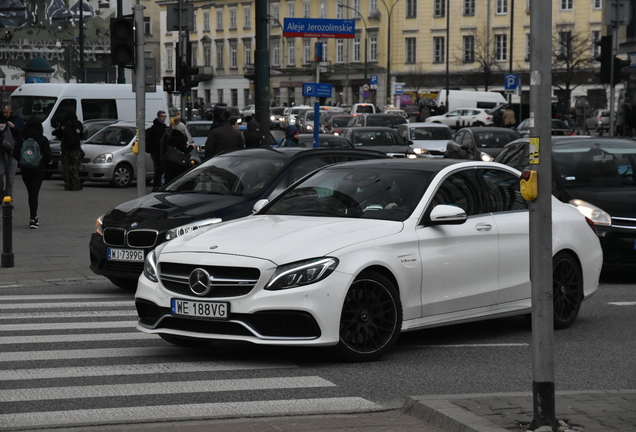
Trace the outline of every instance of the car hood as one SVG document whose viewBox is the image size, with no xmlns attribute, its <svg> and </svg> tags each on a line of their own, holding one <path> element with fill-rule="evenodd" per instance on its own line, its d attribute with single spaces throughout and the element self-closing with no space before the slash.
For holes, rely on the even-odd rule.
<svg viewBox="0 0 636 432">
<path fill-rule="evenodd" d="M 430 150 L 434 150 L 442 152 L 446 151 L 447 143 L 449 142 L 449 138 L 444 140 L 412 140 L 413 143 L 413 147 Z"/>
<path fill-rule="evenodd" d="M 564 201 L 569 201 L 569 199 L 580 199 L 596 206 L 602 209 L 613 217 L 623 217 L 636 218 L 636 206 L 633 204 L 636 203 L 636 187 L 632 186 L 624 186 L 622 187 L 587 187 L 567 188 Z"/>
<path fill-rule="evenodd" d="M 227 254 L 265 259 L 280 264 L 324 256 L 347 246 L 396 234 L 404 228 L 401 222 L 364 219 L 325 218 L 298 216 L 255 215 L 230 222 L 214 225 L 209 228 L 180 237 L 167 243 L 161 252 L 162 255 L 177 252 Z"/>
<path fill-rule="evenodd" d="M 160 232 L 198 220 L 210 218 L 233 219 L 251 214 L 252 207 L 255 199 L 247 198 L 242 196 L 195 193 L 176 193 L 156 192 L 121 204 L 106 215 L 103 222 L 105 227 L 118 227 L 129 229 L 134 225 L 134 229 L 154 229 Z"/>
</svg>

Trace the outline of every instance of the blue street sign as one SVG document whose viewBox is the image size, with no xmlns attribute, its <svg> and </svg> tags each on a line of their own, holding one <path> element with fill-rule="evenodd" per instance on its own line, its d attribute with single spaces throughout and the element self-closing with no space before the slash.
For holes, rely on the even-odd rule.
<svg viewBox="0 0 636 432">
<path fill-rule="evenodd" d="M 355 19 L 330 19 L 308 18 L 284 18 L 283 33 L 284 37 L 328 38 L 355 38 Z"/>
<path fill-rule="evenodd" d="M 371 75 L 370 78 L 370 84 L 373 85 L 377 85 L 378 83 L 378 75 Z"/>
<path fill-rule="evenodd" d="M 303 97 L 332 97 L 332 84 L 322 83 L 303 83 Z"/>
<path fill-rule="evenodd" d="M 518 75 L 516 74 L 506 74 L 505 77 L 505 84 L 504 82 L 505 91 L 508 92 L 512 93 L 516 91 L 518 86 L 518 80 L 519 82 Z"/>
<path fill-rule="evenodd" d="M 395 89 L 395 94 L 402 94 L 403 92 L 403 85 L 399 84 L 396 84 Z"/>
</svg>

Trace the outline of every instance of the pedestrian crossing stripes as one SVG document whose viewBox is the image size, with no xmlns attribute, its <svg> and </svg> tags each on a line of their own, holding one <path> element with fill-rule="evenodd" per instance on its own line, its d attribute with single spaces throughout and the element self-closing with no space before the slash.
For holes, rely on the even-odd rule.
<svg viewBox="0 0 636 432">
<path fill-rule="evenodd" d="M 304 375 L 299 366 L 279 357 L 251 358 L 249 349 L 235 356 L 215 352 L 214 347 L 197 349 L 172 346 L 156 336 L 135 331 L 137 319 L 133 299 L 120 301 L 113 295 L 71 295 L 50 293 L 45 295 L 0 295 L 0 430 L 23 430 L 29 428 L 54 428 L 178 420 L 192 420 L 256 416 L 295 415 L 362 412 L 381 410 L 381 406 L 357 396 L 348 394 L 349 390 L 315 374 Z"/>
</svg>

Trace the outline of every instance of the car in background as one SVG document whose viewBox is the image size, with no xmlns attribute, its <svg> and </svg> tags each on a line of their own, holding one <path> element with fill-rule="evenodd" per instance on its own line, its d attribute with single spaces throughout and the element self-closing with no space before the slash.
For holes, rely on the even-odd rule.
<svg viewBox="0 0 636 432">
<path fill-rule="evenodd" d="M 93 272 L 106 277 L 114 284 L 125 289 L 134 289 L 143 270 L 144 260 L 155 247 L 169 240 L 209 225 L 250 215 L 255 202 L 264 198 L 272 199 L 288 186 L 319 167 L 334 163 L 379 158 L 387 158 L 385 154 L 375 151 L 341 148 L 326 148 L 312 149 L 296 147 L 292 148 L 248 148 L 220 154 L 196 166 L 155 192 L 121 204 L 97 219 L 95 231 L 90 238 L 90 267 Z"/>
<path fill-rule="evenodd" d="M 319 147 L 325 147 L 350 148 L 354 148 L 353 144 L 347 139 L 343 137 L 330 134 L 319 134 Z M 313 147 L 314 134 L 299 134 L 299 147 Z M 286 140 L 282 140 L 278 147 L 283 147 L 284 141 Z"/>
<path fill-rule="evenodd" d="M 206 227 L 162 244 L 147 256 L 134 298 L 139 319 L 137 329 L 177 345 L 205 345 L 218 340 L 247 342 L 264 345 L 331 347 L 340 360 L 357 362 L 374 361 L 390 351 L 401 332 L 501 317 L 526 316 L 532 313 L 532 289 L 528 262 L 530 258 L 528 202 L 521 197 L 519 172 L 502 164 L 434 159 L 407 160 L 390 158 L 332 165 L 318 169 L 271 200 L 256 202 L 254 215 Z M 552 203 L 552 287 L 550 298 L 553 303 L 550 325 L 556 329 L 568 328 L 575 322 L 584 301 L 598 290 L 602 253 L 591 223 L 573 208 L 554 199 Z"/>
<path fill-rule="evenodd" d="M 240 111 L 241 118 L 244 120 L 246 117 L 250 116 L 254 116 L 255 112 L 255 105 L 251 105 L 248 105 L 241 110 Z"/>
<path fill-rule="evenodd" d="M 230 106 L 218 104 L 213 107 L 211 107 L 205 110 L 203 118 L 206 120 L 214 120 L 214 110 L 218 107 L 224 110 L 229 112 L 231 116 L 231 121 L 234 123 L 241 123 L 242 119 L 241 113 L 238 107 L 234 106 Z"/>
<path fill-rule="evenodd" d="M 330 133 L 335 135 L 339 135 L 342 129 L 346 128 L 351 120 L 354 116 L 350 114 L 336 114 L 331 116 L 327 122 L 324 127 L 326 133 Z"/>
<path fill-rule="evenodd" d="M 582 136 L 552 137 L 552 175 L 553 195 L 563 202 L 571 204 L 594 222 L 603 251 L 604 267 L 612 269 L 635 270 L 636 263 L 636 140 L 621 138 L 609 138 Z M 508 144 L 494 160 L 522 171 L 531 168 L 529 159 L 530 153 L 529 138 L 522 138 Z"/>
<path fill-rule="evenodd" d="M 297 117 L 305 111 L 309 110 L 313 110 L 315 108 L 308 106 L 294 106 L 288 108 L 285 112 L 285 117 L 284 126 L 285 128 L 291 125 L 297 125 Z"/>
<path fill-rule="evenodd" d="M 297 120 L 296 124 L 300 130 L 301 134 L 313 133 L 314 129 L 315 112 L 313 108 L 308 110 L 304 110 L 300 112 L 297 116 Z"/>
<path fill-rule="evenodd" d="M 283 129 L 284 117 L 284 112 L 287 107 L 272 107 L 270 110 L 270 128 L 274 128 Z"/>
<path fill-rule="evenodd" d="M 392 108 L 390 107 L 391 108 L 386 108 L 381 112 L 385 114 L 390 114 L 399 115 L 403 117 L 408 121 L 409 119 L 409 114 L 407 114 L 404 110 L 393 107 Z"/>
<path fill-rule="evenodd" d="M 561 120 L 557 119 L 551 119 L 551 135 L 555 136 L 559 136 L 576 135 L 569 126 L 568 124 Z M 523 137 L 528 137 L 530 134 L 530 119 L 525 119 L 517 126 L 516 131 Z"/>
<path fill-rule="evenodd" d="M 354 114 L 348 125 L 349 128 L 354 127 L 366 127 L 370 126 L 375 127 L 385 127 L 396 128 L 400 125 L 404 124 L 408 122 L 405 118 L 399 115 L 382 113 L 377 113 L 373 114 Z"/>
<path fill-rule="evenodd" d="M 609 132 L 610 124 L 610 111 L 603 109 L 598 109 L 593 111 L 590 117 L 585 120 L 585 132 L 589 134 L 590 131 L 594 131 L 601 134 L 605 131 Z"/>
<path fill-rule="evenodd" d="M 397 132 L 403 139 L 412 141 L 411 147 L 416 151 L 424 149 L 427 154 L 436 157 L 443 157 L 449 140 L 453 138 L 454 134 L 453 130 L 447 125 L 432 123 L 419 122 L 417 123 L 409 123 L 398 126 Z"/>
<path fill-rule="evenodd" d="M 452 139 L 448 141 L 444 157 L 449 158 L 490 161 L 499 154 L 506 144 L 521 137 L 515 130 L 507 128 L 495 127 L 468 127 L 459 130 Z"/>
<path fill-rule="evenodd" d="M 445 124 L 453 128 L 458 129 L 463 127 L 476 126 L 487 126 L 493 124 L 493 118 L 487 109 L 475 108 L 459 108 L 442 115 L 431 116 L 426 119 L 425 122 L 432 123 L 440 123 Z"/>
<path fill-rule="evenodd" d="M 205 153 L 205 144 L 213 123 L 213 121 L 209 120 L 193 120 L 186 123 L 186 130 L 191 137 L 191 141 L 195 144 L 197 150 L 201 158 L 203 158 Z"/>
<path fill-rule="evenodd" d="M 395 129 L 384 127 L 350 127 L 342 130 L 340 136 L 345 138 L 351 142 L 355 148 L 370 149 L 381 151 L 392 157 L 413 159 L 425 153 L 417 152 L 409 146 L 412 142 L 404 139 L 399 135 Z"/>
</svg>

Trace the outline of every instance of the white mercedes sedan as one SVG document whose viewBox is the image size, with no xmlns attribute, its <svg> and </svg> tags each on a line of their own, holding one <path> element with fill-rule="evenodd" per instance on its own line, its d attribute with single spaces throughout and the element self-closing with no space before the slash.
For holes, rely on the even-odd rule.
<svg viewBox="0 0 636 432">
<path fill-rule="evenodd" d="M 389 351 L 401 332 L 442 325 L 531 313 L 530 297 L 528 205 L 519 192 L 519 171 L 493 162 L 463 162 L 440 159 L 383 159 L 331 165 L 313 172 L 269 202 L 259 201 L 252 216 L 208 226 L 161 245 L 147 256 L 135 297 L 139 320 L 137 328 L 178 345 L 198 345 L 221 339 L 271 345 L 332 347 L 344 361 L 374 361 Z M 603 255 L 592 223 L 572 206 L 552 199 L 554 328 L 567 328 L 575 321 L 583 301 L 597 290 Z"/>
</svg>

